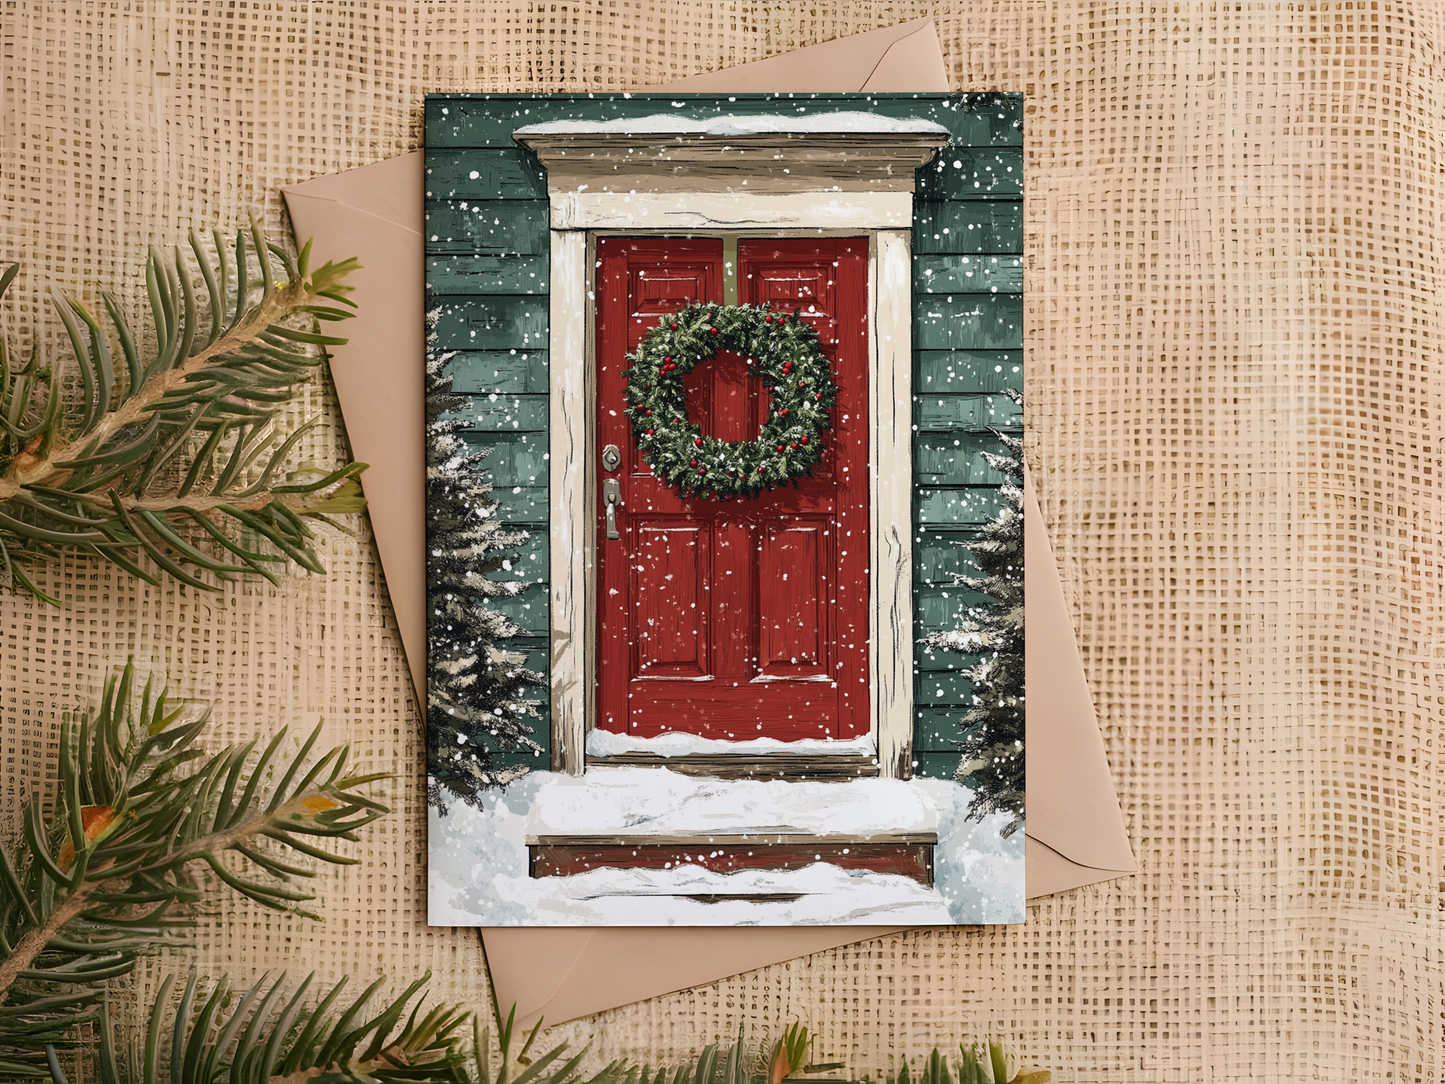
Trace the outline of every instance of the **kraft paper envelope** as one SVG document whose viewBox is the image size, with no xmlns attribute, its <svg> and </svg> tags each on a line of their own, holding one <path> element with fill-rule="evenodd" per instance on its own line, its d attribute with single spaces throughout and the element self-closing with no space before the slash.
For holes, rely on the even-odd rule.
<svg viewBox="0 0 1445 1084">
<path fill-rule="evenodd" d="M 298 238 L 314 237 L 314 260 L 358 257 L 364 269 L 352 277 L 359 314 L 347 327 L 350 342 L 334 350 L 333 375 L 355 458 L 372 465 L 362 477 L 380 557 L 416 690 L 425 690 L 425 570 L 423 476 L 423 154 L 414 153 L 344 173 L 316 178 L 283 191 Z M 1135 870 L 1056 566 L 1032 486 L 1026 486 L 1025 509 L 1029 722 L 1026 890 L 1030 899 L 1120 876 Z M 516 1004 L 520 1021 L 531 1022 L 542 1014 L 555 1023 L 888 932 L 897 927 L 842 927 L 659 929 L 494 928 L 483 935 L 499 1004 Z M 808 48 L 743 67 L 669 83 L 667 91 L 938 91 L 948 89 L 941 51 L 931 20 L 921 20 Z"/>
</svg>

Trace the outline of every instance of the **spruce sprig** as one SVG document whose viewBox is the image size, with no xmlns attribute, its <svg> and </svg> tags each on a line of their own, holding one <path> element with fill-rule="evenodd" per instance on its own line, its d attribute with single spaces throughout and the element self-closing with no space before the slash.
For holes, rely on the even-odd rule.
<svg viewBox="0 0 1445 1084">
<path fill-rule="evenodd" d="M 277 583 L 278 570 L 288 559 L 313 572 L 323 572 L 308 521 L 362 510 L 357 462 L 330 471 L 312 468 L 283 476 L 287 460 L 312 423 L 283 434 L 279 416 L 324 359 L 324 349 L 346 341 L 319 333 L 318 322 L 349 318 L 346 276 L 359 266 L 352 259 L 311 269 L 309 241 L 295 261 L 267 239 L 254 216 L 248 230 L 239 230 L 231 247 L 218 229 L 209 248 L 194 230 L 188 237 L 196 271 L 178 247 L 169 255 L 153 247 L 145 270 L 152 331 L 130 324 L 115 296 L 104 294 L 105 318 L 57 292 L 51 298 L 74 356 L 75 368 L 43 362 L 40 329 L 36 328 L 28 361 L 15 363 L 5 336 L 0 335 L 0 573 L 13 587 L 56 604 L 32 578 L 33 565 L 66 550 L 99 556 L 153 584 L 161 581 L 137 561 L 146 554 L 162 572 L 193 587 L 211 589 L 236 575 L 259 575 Z M 10 287 L 20 267 L 13 265 L 0 274 L 0 297 Z"/>
<path fill-rule="evenodd" d="M 209 755 L 197 744 L 209 721 L 209 706 L 175 703 L 149 679 L 138 693 L 133 664 L 107 681 L 97 709 L 66 717 L 61 730 L 55 812 L 47 818 L 39 793 L 32 794 L 21 819 L 20 842 L 0 848 L 0 1073 L 46 1075 L 45 1047 L 74 1043 L 74 1025 L 94 1019 L 106 982 L 133 970 L 138 955 L 164 943 L 195 920 L 193 906 L 203 898 L 202 872 L 207 870 L 233 891 L 269 908 L 315 918 L 302 905 L 315 895 L 296 886 L 296 879 L 314 877 L 314 869 L 295 858 L 350 865 L 357 861 L 329 850 L 330 841 L 349 840 L 386 812 L 386 806 L 361 791 L 380 776 L 349 773 L 347 745 L 313 758 L 319 725 L 294 756 L 283 756 L 284 726 L 256 757 L 256 740 Z"/>
<path fill-rule="evenodd" d="M 349 981 L 345 977 L 310 1003 L 314 972 L 290 990 L 284 973 L 274 979 L 267 977 L 234 994 L 225 978 L 207 987 L 191 975 L 173 1012 L 170 1005 L 177 980 L 173 974 L 162 981 L 151 1006 L 139 1079 L 144 1084 L 157 1084 L 165 1067 L 169 1084 L 210 1084 L 223 1077 L 237 1084 L 301 1084 L 315 1080 L 344 1084 L 472 1084 L 467 1067 L 474 1057 L 468 1043 L 472 1014 L 455 1006 L 438 1006 L 424 1012 L 420 999 L 407 1014 L 407 1006 L 431 978 L 429 971 L 372 1015 L 365 1011 L 386 980 L 378 979 L 349 1002 L 340 999 Z M 126 1069 L 109 1046 L 101 1047 L 100 1079 L 119 1084 Z M 108 1019 L 100 1030 L 108 1035 Z"/>
</svg>

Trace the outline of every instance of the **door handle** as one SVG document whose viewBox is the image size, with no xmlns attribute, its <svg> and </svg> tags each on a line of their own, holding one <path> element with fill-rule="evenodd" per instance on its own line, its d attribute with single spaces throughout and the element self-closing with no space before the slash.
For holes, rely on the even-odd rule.
<svg viewBox="0 0 1445 1084">
<path fill-rule="evenodd" d="M 621 503 L 620 490 L 620 481 L 615 478 L 604 478 L 603 483 L 603 498 L 605 509 L 605 538 L 611 540 L 621 539 L 617 525 L 616 508 Z"/>
</svg>

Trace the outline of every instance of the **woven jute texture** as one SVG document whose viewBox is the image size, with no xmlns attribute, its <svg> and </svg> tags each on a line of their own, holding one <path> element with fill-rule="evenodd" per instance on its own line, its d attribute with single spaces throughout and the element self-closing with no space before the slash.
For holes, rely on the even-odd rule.
<svg viewBox="0 0 1445 1084">
<path fill-rule="evenodd" d="M 594 1042 L 593 1055 L 671 1056 L 745 1026 L 762 1038 L 799 1016 L 822 1035 L 817 1051 L 874 1075 L 959 1034 L 1006 1034 L 1061 1081 L 1440 1080 L 1445 1067 L 1439 669 L 1441 608 L 1438 253 L 1443 5 L 1422 1 L 994 3 L 945 3 L 934 10 L 955 89 L 1024 91 L 1026 102 L 1028 404 L 1033 462 L 1141 873 L 1034 905 L 1024 927 L 915 932 L 795 961 L 557 1029 Z M 103 287 L 132 297 L 146 242 L 173 243 L 191 223 L 234 225 L 249 205 L 280 227 L 278 185 L 388 157 L 416 146 L 426 90 L 606 91 L 739 63 L 926 14 L 913 4 L 774 5 L 598 0 L 576 3 L 11 2 L 4 11 L 3 244 L 28 265 L 5 315 L 23 329 L 49 282 L 91 299 Z M 424 929 L 419 722 L 365 527 L 328 545 L 329 576 L 199 598 L 79 564 L 57 568 L 49 581 L 67 600 L 61 611 L 2 599 L 5 801 L 51 769 L 56 711 L 128 654 L 170 672 L 184 694 L 213 697 L 227 739 L 323 717 L 370 763 L 395 770 L 398 815 L 357 849 L 363 861 L 326 892 L 324 926 L 231 909 L 202 932 L 199 956 L 206 969 L 438 972 L 442 994 L 483 1002 L 474 935 Z M 312 455 L 337 455 L 335 431 L 320 434 Z"/>
</svg>

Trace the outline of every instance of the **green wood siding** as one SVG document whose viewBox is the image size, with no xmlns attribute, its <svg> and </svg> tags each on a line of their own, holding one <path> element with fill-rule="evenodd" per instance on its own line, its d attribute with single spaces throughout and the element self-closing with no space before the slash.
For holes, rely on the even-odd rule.
<svg viewBox="0 0 1445 1084">
<path fill-rule="evenodd" d="M 1019 410 L 1000 393 L 1022 381 L 1022 99 L 1020 95 L 640 95 L 624 96 L 430 95 L 426 104 L 427 304 L 443 309 L 439 330 L 441 348 L 461 352 L 455 364 L 457 390 L 472 396 L 470 442 L 493 449 L 489 461 L 502 519 L 530 532 L 513 572 L 534 584 L 505 607 L 527 634 L 511 646 L 528 651 L 531 667 L 547 670 L 547 404 L 549 244 L 545 172 L 511 137 L 518 127 L 559 119 L 608 120 L 667 112 L 695 118 L 852 110 L 933 120 L 953 132 L 952 142 L 916 178 L 914 237 L 914 626 L 917 637 L 954 626 L 979 596 L 953 586 L 953 577 L 969 567 L 960 545 L 998 506 L 998 478 L 978 453 L 998 447 L 988 428 L 1019 429 Z M 957 764 L 958 719 L 972 698 L 971 684 L 959 674 L 961 659 L 932 653 L 920 643 L 916 648 L 915 770 L 920 774 L 950 777 Z M 537 723 L 537 739 L 548 746 L 550 719 Z"/>
</svg>

